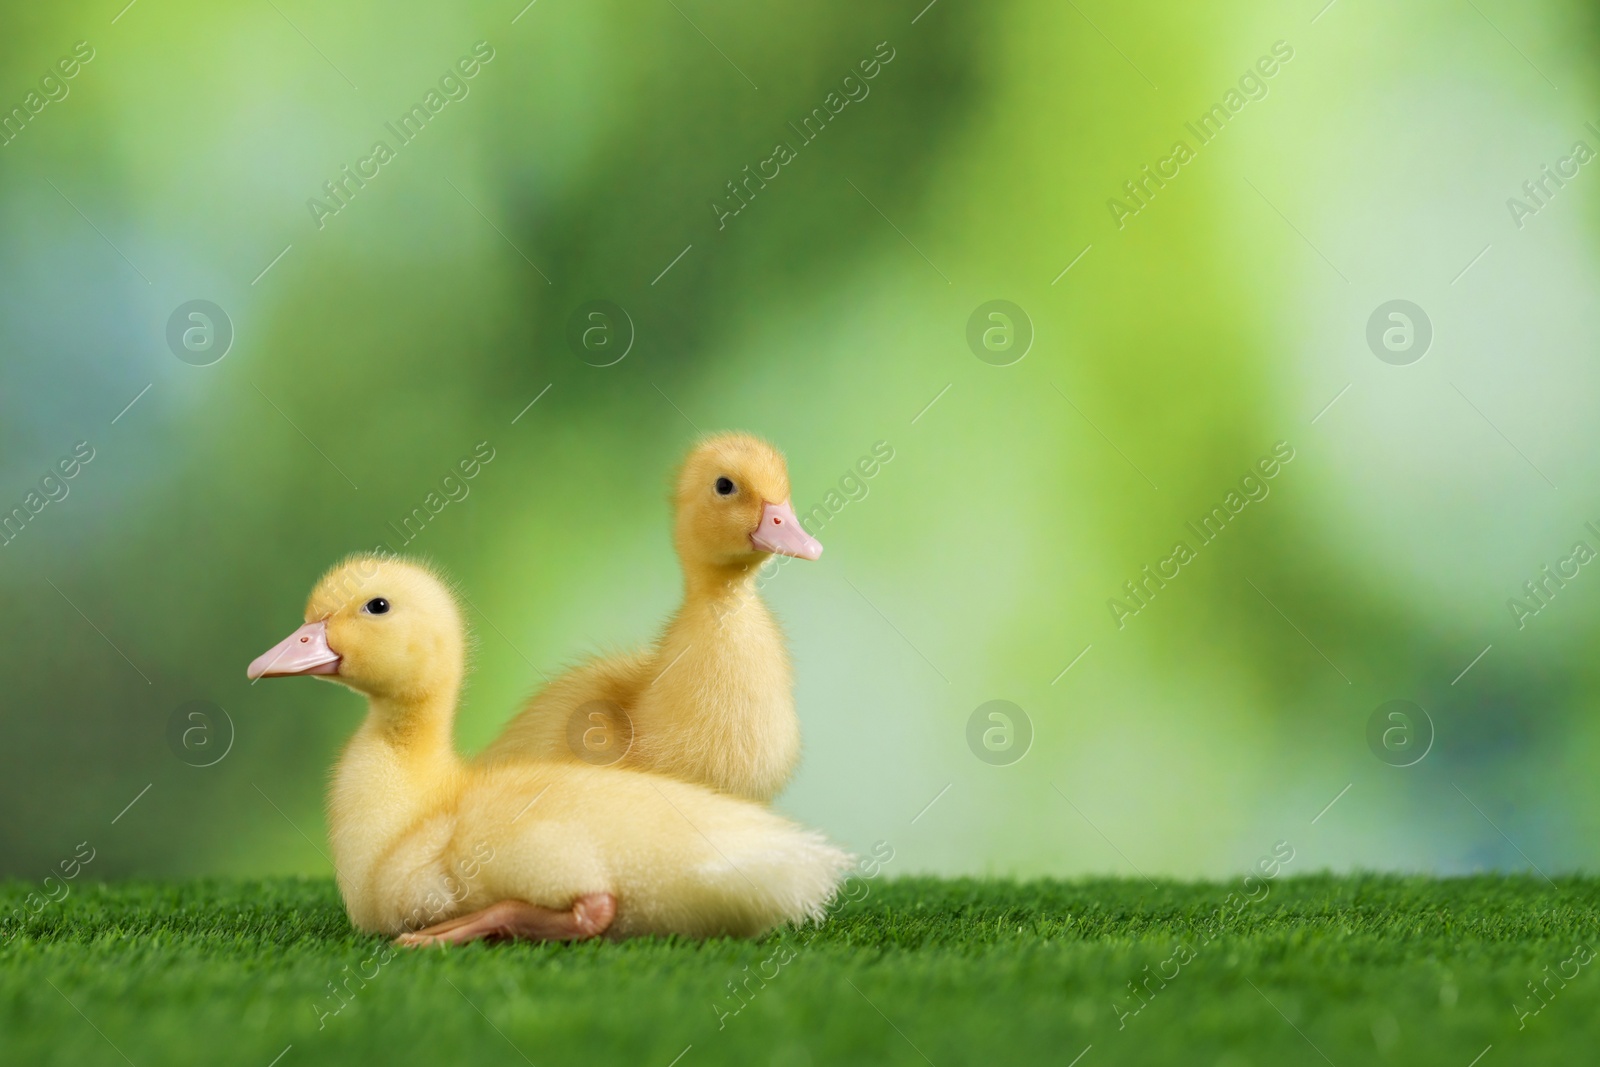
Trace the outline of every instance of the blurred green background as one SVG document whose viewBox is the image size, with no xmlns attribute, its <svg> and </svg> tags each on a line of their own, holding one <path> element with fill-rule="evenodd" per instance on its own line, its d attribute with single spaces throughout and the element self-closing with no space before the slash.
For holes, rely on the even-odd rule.
<svg viewBox="0 0 1600 1067">
<path fill-rule="evenodd" d="M 1595 133 L 1596 15 L 1578 2 L 1176 4 L 844 4 L 770 10 L 720 2 L 206 5 L 116 1 L 76 8 L 10 6 L 0 44 L 0 109 L 24 108 L 0 152 L 0 509 L 17 507 L 80 441 L 95 457 L 0 550 L 7 618 L 0 630 L 0 874 L 37 879 L 89 841 L 93 875 L 323 872 L 321 786 L 362 705 L 333 685 L 245 682 L 244 665 L 293 628 L 316 576 L 343 553 L 377 545 L 482 441 L 495 457 L 408 547 L 461 581 L 479 649 L 458 732 L 465 749 L 482 746 L 546 673 L 590 651 L 646 641 L 679 596 L 664 493 L 697 429 L 748 428 L 787 450 L 797 509 L 810 510 L 881 441 L 894 457 L 822 527 L 823 560 L 783 567 L 765 591 L 792 639 L 806 759 L 780 807 L 855 849 L 892 842 L 895 872 L 1212 875 L 1238 870 L 1284 838 L 1301 869 L 1591 869 L 1600 858 L 1592 645 L 1600 578 L 1585 567 L 1520 629 L 1506 602 L 1594 533 L 1597 169 L 1586 164 L 1519 221 L 1506 202 Z M 567 343 L 569 318 L 594 299 L 623 307 L 636 335 L 624 360 L 598 368 Z M 1421 306 L 1434 334 L 1421 361 L 1392 366 L 1368 348 L 1368 318 L 1395 298 Z M 168 346 L 168 319 L 192 299 L 223 308 L 235 336 L 224 359 L 195 367 Z M 1391 766 L 1368 743 L 1368 719 L 1390 699 L 1426 710 L 1434 742 L 1412 767 Z M 984 763 L 966 740 L 973 709 L 1000 698 L 1021 707 L 1034 736 L 1020 761 Z M 997 298 L 1022 308 L 1034 337 L 1023 359 L 980 359 L 967 342 L 969 316 Z M 1295 455 L 1211 545 L 1187 531 L 1280 441 Z M 1120 629 L 1107 603 L 1181 539 L 1197 556 Z M 403 147 L 389 130 L 481 41 L 493 55 Z M 1292 52 L 1208 144 L 1188 129 L 1280 43 Z M 319 225 L 308 203 L 381 140 L 395 155 Z M 1194 155 L 1121 226 L 1109 202 L 1182 141 Z M 795 156 L 720 228 L 716 204 L 781 141 Z M 225 709 L 186 749 L 169 741 L 175 713 L 190 700 Z M 853 92 L 813 142 L 789 126 Z M 83 40 L 94 55 L 69 79 L 40 83 Z M 870 81 L 844 82 L 874 55 L 893 54 Z"/>
</svg>

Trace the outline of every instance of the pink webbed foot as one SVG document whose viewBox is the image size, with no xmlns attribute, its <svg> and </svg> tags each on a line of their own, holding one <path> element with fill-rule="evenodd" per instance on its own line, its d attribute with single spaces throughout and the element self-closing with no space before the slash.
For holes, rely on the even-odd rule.
<svg viewBox="0 0 1600 1067">
<path fill-rule="evenodd" d="M 603 933 L 615 918 L 616 898 L 607 892 L 579 897 L 569 910 L 559 911 L 517 900 L 503 900 L 479 911 L 399 936 L 395 943 L 409 947 L 468 943 L 478 939 L 545 941 L 567 941 L 588 939 Z"/>
</svg>

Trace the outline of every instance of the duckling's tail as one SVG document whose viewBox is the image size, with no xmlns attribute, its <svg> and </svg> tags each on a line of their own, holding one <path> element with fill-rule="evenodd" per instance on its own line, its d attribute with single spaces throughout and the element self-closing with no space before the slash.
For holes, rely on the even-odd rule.
<svg viewBox="0 0 1600 1067">
<path fill-rule="evenodd" d="M 702 865 L 699 872 L 705 893 L 720 897 L 725 918 L 721 924 L 727 933 L 753 937 L 781 924 L 823 919 L 853 861 L 850 856 L 827 841 L 822 834 L 776 818 L 773 825 L 762 828 L 745 841 L 731 846 L 719 842 L 719 856 Z"/>
<path fill-rule="evenodd" d="M 648 932 L 676 931 L 699 936 L 755 936 L 782 924 L 822 919 L 852 864 L 852 858 L 818 832 L 804 828 L 762 806 L 685 783 L 632 772 L 619 772 L 644 781 L 664 806 L 656 823 L 659 844 L 670 860 L 656 864 L 653 870 L 627 870 L 632 887 L 624 886 L 617 933 Z"/>
</svg>

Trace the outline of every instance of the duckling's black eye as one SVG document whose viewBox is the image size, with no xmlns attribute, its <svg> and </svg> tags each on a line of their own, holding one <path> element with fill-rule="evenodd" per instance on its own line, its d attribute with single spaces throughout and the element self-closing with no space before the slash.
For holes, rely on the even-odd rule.
<svg viewBox="0 0 1600 1067">
<path fill-rule="evenodd" d="M 362 610 L 366 613 L 373 615 L 380 615 L 388 613 L 390 609 L 390 603 L 384 598 L 378 597 L 370 600 L 364 605 Z"/>
<path fill-rule="evenodd" d="M 715 484 L 715 490 L 719 495 L 726 496 L 732 494 L 735 488 L 734 483 L 728 478 L 724 476 L 718 478 Z"/>
</svg>

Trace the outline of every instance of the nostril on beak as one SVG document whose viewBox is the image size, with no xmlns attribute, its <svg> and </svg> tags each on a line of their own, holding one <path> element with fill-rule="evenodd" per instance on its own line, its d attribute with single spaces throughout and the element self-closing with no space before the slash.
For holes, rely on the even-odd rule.
<svg viewBox="0 0 1600 1067">
<path fill-rule="evenodd" d="M 782 520 L 775 516 L 773 520 L 774 525 L 780 525 Z"/>
<path fill-rule="evenodd" d="M 309 641 L 309 637 L 303 636 L 299 639 L 301 643 L 306 643 Z"/>
</svg>

